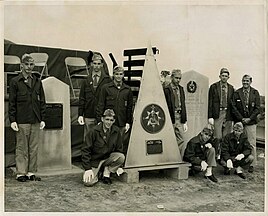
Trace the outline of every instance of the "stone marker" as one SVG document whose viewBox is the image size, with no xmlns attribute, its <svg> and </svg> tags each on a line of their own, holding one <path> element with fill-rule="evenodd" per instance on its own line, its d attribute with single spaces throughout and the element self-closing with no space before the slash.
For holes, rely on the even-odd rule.
<svg viewBox="0 0 268 216">
<path fill-rule="evenodd" d="M 185 99 L 187 114 L 187 120 L 188 130 L 185 134 L 184 148 L 182 150 L 181 155 L 183 155 L 187 144 L 189 140 L 195 136 L 200 132 L 201 132 L 204 127 L 208 122 L 208 98 L 209 78 L 197 72 L 193 71 L 189 71 L 182 74 L 182 79 L 180 83 L 183 87 L 185 92 Z"/>
<path fill-rule="evenodd" d="M 38 151 L 38 174 L 61 174 L 64 170 L 69 172 L 72 168 L 71 159 L 71 147 L 70 124 L 70 105 L 69 86 L 61 81 L 54 77 L 50 77 L 43 80 L 42 81 L 43 86 L 45 94 L 46 102 L 46 126 L 44 130 L 40 134 L 40 141 Z"/>
</svg>

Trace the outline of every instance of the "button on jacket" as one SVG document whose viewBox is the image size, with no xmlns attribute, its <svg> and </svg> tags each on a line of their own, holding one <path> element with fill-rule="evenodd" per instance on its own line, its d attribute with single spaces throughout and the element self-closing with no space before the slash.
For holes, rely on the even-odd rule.
<svg viewBox="0 0 268 216">
<path fill-rule="evenodd" d="M 133 99 L 133 95 L 130 87 L 122 82 L 122 87 L 118 88 L 114 83 L 115 82 L 111 82 L 104 85 L 103 86 L 100 95 L 99 101 L 96 112 L 97 114 L 97 121 L 100 121 L 101 117 L 103 113 L 106 109 L 113 109 L 115 113 L 115 122 L 114 124 L 119 127 L 124 127 L 126 123 L 132 124 L 132 117 Z"/>
<path fill-rule="evenodd" d="M 164 88 L 164 92 L 166 99 L 166 100 L 168 107 L 171 118 L 173 125 L 175 122 L 175 98 L 171 84 L 169 84 L 165 87 Z M 182 86 L 179 86 L 180 93 L 181 111 L 181 122 L 182 124 L 186 123 L 187 119 L 186 109 L 185 102 L 185 94 Z"/>
<path fill-rule="evenodd" d="M 22 74 L 17 75 L 19 76 L 13 78 L 10 82 L 9 93 L 9 119 L 11 123 L 16 122 L 19 124 L 31 124 L 39 122 L 44 121 L 45 115 L 45 97 L 44 92 L 41 81 L 34 76 L 36 75 L 32 75 L 33 79 L 32 82 L 32 88 L 26 83 L 24 78 Z"/>
<path fill-rule="evenodd" d="M 96 89 L 94 89 L 93 83 L 92 74 L 91 74 L 82 82 L 80 90 L 79 101 L 78 116 L 83 116 L 86 118 L 96 118 L 96 109 L 98 102 L 101 89 L 103 85 L 112 81 L 110 77 L 106 74 L 102 73 L 100 78 L 99 79 Z"/>
<path fill-rule="evenodd" d="M 220 111 L 221 95 L 221 86 L 220 81 L 211 85 L 209 89 L 209 93 L 208 110 L 208 118 L 211 118 L 218 119 L 220 115 Z M 234 91 L 234 87 L 228 83 L 227 84 L 227 107 L 226 120 L 228 121 L 232 121 L 233 119 L 232 113 L 231 111 L 232 105 L 231 107 L 231 102 L 233 95 Z"/>
<path fill-rule="evenodd" d="M 251 154 L 252 148 L 249 142 L 248 141 L 247 137 L 244 133 L 242 134 L 241 135 L 238 141 L 237 140 L 234 134 L 235 133 L 228 133 L 224 138 L 222 143 L 221 152 L 222 157 L 226 162 L 229 158 L 230 159 L 234 162 L 234 158 L 239 154 L 243 153 L 245 156 L 245 158 Z"/>
<path fill-rule="evenodd" d="M 250 125 L 257 124 L 257 116 L 260 112 L 260 97 L 259 92 L 255 89 L 251 87 L 250 88 L 249 97 L 248 108 L 247 108 L 245 103 L 244 96 L 243 88 L 241 88 L 236 91 L 235 92 L 233 96 L 232 105 L 232 110 L 235 118 L 234 119 L 235 122 L 241 122 L 242 120 L 242 118 L 249 118 L 252 120 L 246 125 Z"/>
<path fill-rule="evenodd" d="M 108 158 L 112 152 L 118 152 L 123 153 L 123 147 L 122 140 L 119 128 L 113 124 L 110 130 L 110 134 L 108 139 L 106 139 L 103 129 L 103 123 L 101 123 L 93 127 L 86 136 L 84 145 L 82 149 L 82 164 L 85 170 L 89 170 L 93 167 L 98 167 L 100 161 Z"/>
</svg>

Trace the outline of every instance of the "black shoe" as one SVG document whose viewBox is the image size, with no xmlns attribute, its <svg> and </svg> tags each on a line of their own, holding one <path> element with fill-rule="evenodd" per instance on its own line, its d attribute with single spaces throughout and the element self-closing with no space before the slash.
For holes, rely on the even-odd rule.
<svg viewBox="0 0 268 216">
<path fill-rule="evenodd" d="M 230 175 L 231 171 L 230 169 L 224 169 L 224 175 Z"/>
<path fill-rule="evenodd" d="M 108 184 L 108 185 L 112 184 L 112 182 L 110 178 L 108 177 L 103 177 L 102 181 L 104 184 Z"/>
<path fill-rule="evenodd" d="M 246 179 L 246 175 L 245 177 L 244 173 L 236 173 L 237 175 L 243 179 Z"/>
<path fill-rule="evenodd" d="M 192 169 L 190 169 L 189 172 L 189 176 L 195 176 L 196 175 L 196 171 Z"/>
<path fill-rule="evenodd" d="M 28 178 L 26 177 L 28 176 L 20 176 L 16 178 L 18 180 L 16 181 L 22 182 L 26 182 Z"/>
<path fill-rule="evenodd" d="M 204 177 L 216 183 L 218 182 L 217 178 L 212 174 L 211 176 L 206 176 Z"/>
<path fill-rule="evenodd" d="M 31 181 L 41 181 L 41 178 L 34 175 L 30 175 L 32 176 L 28 176 L 28 179 Z"/>
<path fill-rule="evenodd" d="M 252 167 L 251 165 L 248 170 L 249 173 L 253 173 L 254 169 L 253 165 Z"/>
</svg>

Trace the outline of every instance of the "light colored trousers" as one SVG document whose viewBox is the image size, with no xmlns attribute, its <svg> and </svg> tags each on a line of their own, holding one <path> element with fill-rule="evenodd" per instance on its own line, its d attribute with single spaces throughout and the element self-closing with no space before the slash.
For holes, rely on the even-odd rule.
<svg viewBox="0 0 268 216">
<path fill-rule="evenodd" d="M 84 128 L 84 141 L 87 134 L 97 123 L 95 118 L 84 118 L 84 123 L 85 121 Z"/>
<path fill-rule="evenodd" d="M 208 147 L 205 151 L 205 156 L 206 160 L 205 160 L 208 165 L 208 167 L 216 167 L 217 165 L 215 155 L 216 155 L 215 150 L 215 148 L 213 147 L 209 148 Z M 201 164 L 199 165 L 192 165 L 192 169 L 196 170 L 197 171 L 201 171 Z"/>
<path fill-rule="evenodd" d="M 40 123 L 36 123 L 34 124 L 18 124 L 19 131 L 16 132 L 16 157 L 15 155 L 16 167 L 17 175 L 25 175 L 29 172 L 35 173 L 37 170 L 37 159 L 38 147 L 39 139 L 40 127 Z"/>
<path fill-rule="evenodd" d="M 232 132 L 232 126 L 233 122 L 231 121 L 226 121 L 226 110 L 222 110 L 221 109 L 220 114 L 218 119 L 214 119 L 215 134 L 214 134 L 216 138 L 221 139 L 227 134 Z"/>
<path fill-rule="evenodd" d="M 97 168 L 92 168 L 92 170 L 94 174 L 94 178 L 88 183 L 84 183 L 86 187 L 87 186 L 92 186 L 96 183 L 98 182 L 98 174 L 100 170 L 101 167 L 108 167 L 109 171 L 113 173 L 115 173 L 116 172 L 118 168 L 122 166 L 125 160 L 125 157 L 123 153 L 118 152 L 114 152 L 110 154 L 109 158 L 106 159 L 101 161 L 100 162 Z"/>
<path fill-rule="evenodd" d="M 226 121 L 226 116 L 227 112 L 226 110 L 222 110 L 221 109 L 220 114 L 218 119 L 214 119 L 214 129 L 215 129 L 214 133 L 215 137 L 219 139 L 220 140 L 227 134 L 232 132 L 233 122 L 231 121 Z M 217 158 L 220 158 L 221 150 L 221 142 L 219 142 L 218 152 L 216 153 Z"/>
<path fill-rule="evenodd" d="M 251 154 L 254 158 L 253 163 L 252 161 L 251 166 L 255 166 L 257 165 L 257 161 L 256 144 L 256 129 L 257 125 L 255 124 L 253 125 L 245 125 L 244 128 L 244 132 L 247 134 L 248 140 L 253 149 L 252 148 L 252 152 Z"/>
<path fill-rule="evenodd" d="M 186 143 L 184 141 L 185 137 L 184 139 L 184 133 L 185 133 L 183 129 L 183 124 L 181 122 L 181 115 L 179 113 L 175 113 L 175 124 L 173 124 L 174 131 L 175 133 L 176 139 L 180 152 L 183 157 L 184 153 L 184 152 L 186 148 Z"/>
</svg>

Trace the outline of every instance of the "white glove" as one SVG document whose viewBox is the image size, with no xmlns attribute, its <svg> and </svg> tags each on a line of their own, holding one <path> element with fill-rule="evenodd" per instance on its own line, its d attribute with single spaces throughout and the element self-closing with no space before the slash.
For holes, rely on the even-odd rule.
<svg viewBox="0 0 268 216">
<path fill-rule="evenodd" d="M 19 131 L 19 130 L 18 126 L 16 122 L 12 122 L 11 124 L 11 128 L 15 131 Z"/>
<path fill-rule="evenodd" d="M 125 128 L 125 132 L 126 134 L 129 129 L 130 127 L 130 124 L 126 123 Z"/>
<path fill-rule="evenodd" d="M 228 159 L 227 162 L 227 168 L 231 169 L 232 167 L 233 169 L 233 163 L 231 159 Z"/>
<path fill-rule="evenodd" d="M 245 157 L 244 154 L 239 154 L 234 158 L 239 161 Z"/>
<path fill-rule="evenodd" d="M 202 161 L 201 164 L 201 171 L 205 171 L 207 168 L 208 164 L 204 161 Z"/>
<path fill-rule="evenodd" d="M 183 131 L 186 132 L 187 132 L 188 128 L 187 123 L 186 123 L 184 124 L 183 125 Z"/>
<path fill-rule="evenodd" d="M 80 125 L 84 125 L 84 120 L 83 116 L 79 116 L 78 118 L 78 122 Z"/>
<path fill-rule="evenodd" d="M 124 168 L 119 167 L 116 172 L 118 176 L 119 176 L 125 172 L 123 169 Z"/>
<path fill-rule="evenodd" d="M 211 143 L 207 143 L 206 145 L 205 143 L 205 147 L 206 147 L 210 149 L 212 146 L 212 144 Z"/>
<path fill-rule="evenodd" d="M 214 125 L 214 119 L 213 118 L 209 118 L 208 121 L 208 123 Z"/>
<path fill-rule="evenodd" d="M 86 171 L 85 170 L 83 177 L 83 181 L 84 183 L 88 183 L 94 178 L 94 174 L 92 170 L 91 169 Z"/>
<path fill-rule="evenodd" d="M 45 125 L 45 123 L 46 122 L 42 121 L 40 123 L 40 128 L 41 130 L 44 129 Z"/>
</svg>

